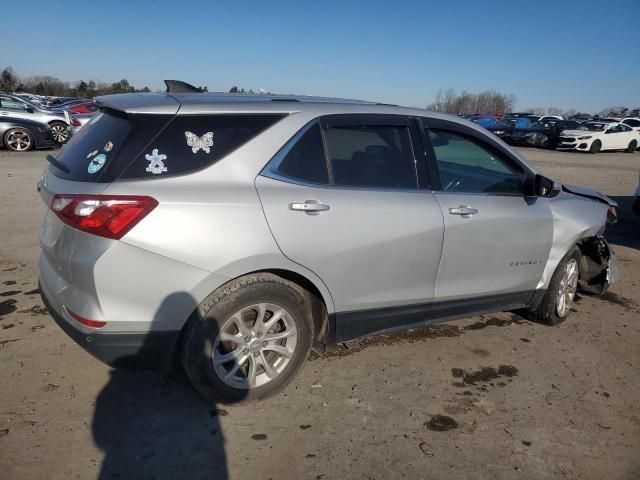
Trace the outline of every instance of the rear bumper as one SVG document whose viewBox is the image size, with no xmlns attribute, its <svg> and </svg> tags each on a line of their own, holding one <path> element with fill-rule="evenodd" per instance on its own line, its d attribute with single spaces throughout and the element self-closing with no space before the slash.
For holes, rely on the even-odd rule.
<svg viewBox="0 0 640 480">
<path fill-rule="evenodd" d="M 163 369 L 169 366 L 177 345 L 181 330 L 171 331 L 162 331 L 142 333 L 101 333 L 97 331 L 85 330 L 66 319 L 62 312 L 55 308 L 49 298 L 45 288 L 40 281 L 39 289 L 44 304 L 55 321 L 67 335 L 88 352 L 101 361 L 113 367 L 156 369 Z"/>
</svg>

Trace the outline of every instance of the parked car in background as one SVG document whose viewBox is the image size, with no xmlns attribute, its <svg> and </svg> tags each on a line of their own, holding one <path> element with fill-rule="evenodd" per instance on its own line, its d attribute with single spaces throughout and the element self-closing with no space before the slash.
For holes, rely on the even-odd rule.
<svg viewBox="0 0 640 480">
<path fill-rule="evenodd" d="M 543 122 L 551 120 L 563 120 L 563 118 L 562 116 L 552 115 L 547 115 L 540 117 L 538 120 L 538 122 Z"/>
<path fill-rule="evenodd" d="M 508 122 L 502 121 L 493 116 L 476 116 L 472 118 L 473 122 L 478 124 L 488 130 L 495 135 L 501 138 L 505 139 L 509 136 L 512 129 L 512 125 Z"/>
<path fill-rule="evenodd" d="M 85 101 L 67 108 L 70 112 L 81 114 L 92 114 L 98 111 L 100 107 L 96 102 L 92 101 L 87 102 Z"/>
<path fill-rule="evenodd" d="M 88 351 L 116 367 L 142 361 L 159 368 L 176 354 L 193 385 L 210 402 L 260 399 L 281 390 L 301 368 L 313 344 L 316 348 L 379 332 L 422 326 L 481 312 L 527 309 L 532 319 L 554 325 L 568 317 L 578 287 L 601 295 L 615 279 L 615 259 L 602 235 L 616 203 L 601 193 L 552 181 L 485 129 L 447 114 L 364 102 L 288 96 L 179 93 L 168 94 L 123 94 L 99 98 L 109 108 L 88 125 L 47 165 L 38 188 L 47 212 L 41 232 L 39 283 L 43 301 L 60 327 Z"/>
<path fill-rule="evenodd" d="M 77 134 L 81 128 L 94 118 L 98 114 L 94 113 L 86 113 L 82 114 L 74 114 L 70 116 L 70 125 L 68 128 L 70 129 L 72 136 Z"/>
<path fill-rule="evenodd" d="M 19 152 L 28 151 L 34 149 L 49 148 L 54 147 L 56 143 L 53 137 L 50 126 L 45 123 L 22 119 L 4 116 L 0 116 L 0 146 L 4 147 L 10 150 Z"/>
<path fill-rule="evenodd" d="M 556 148 L 559 150 L 570 150 L 587 151 L 591 153 L 596 153 L 607 150 L 624 150 L 630 153 L 634 152 L 640 144 L 640 134 L 627 125 L 620 123 L 597 122 L 593 121 L 579 125 L 576 129 L 563 131 L 561 134 Z"/>
<path fill-rule="evenodd" d="M 51 128 L 52 134 L 56 142 L 63 145 L 68 140 L 69 136 L 67 129 L 68 124 L 67 117 L 63 112 L 55 112 L 44 109 L 25 99 L 11 94 L 4 93 L 0 93 L 0 117 L 5 116 L 15 118 L 19 118 L 48 124 Z"/>
<path fill-rule="evenodd" d="M 640 118 L 630 117 L 628 117 L 621 120 L 620 123 L 622 123 L 629 126 L 636 131 L 640 131 Z"/>
<path fill-rule="evenodd" d="M 514 145 L 533 146 L 541 148 L 555 148 L 562 131 L 576 129 L 580 124 L 577 122 L 569 120 L 563 120 L 552 119 L 545 121 L 541 120 L 532 124 L 525 128 L 514 128 L 511 132 L 509 138 L 509 143 Z"/>
</svg>

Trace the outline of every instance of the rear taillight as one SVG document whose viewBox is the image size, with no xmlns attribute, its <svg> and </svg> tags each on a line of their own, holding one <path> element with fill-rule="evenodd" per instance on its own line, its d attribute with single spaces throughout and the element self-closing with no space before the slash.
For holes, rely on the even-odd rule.
<svg viewBox="0 0 640 480">
<path fill-rule="evenodd" d="M 146 196 L 98 195 L 62 195 L 54 195 L 51 205 L 51 210 L 66 224 L 76 229 L 99 236 L 114 239 L 120 239 L 156 207 L 158 203 L 155 199 Z"/>
<path fill-rule="evenodd" d="M 81 122 L 78 120 L 72 117 L 70 121 L 71 126 L 77 127 L 81 126 Z"/>
<path fill-rule="evenodd" d="M 93 328 L 101 328 L 105 326 L 107 322 L 87 319 L 79 315 L 71 310 L 67 307 L 65 307 L 66 311 L 68 312 L 70 316 L 83 325 Z"/>
</svg>

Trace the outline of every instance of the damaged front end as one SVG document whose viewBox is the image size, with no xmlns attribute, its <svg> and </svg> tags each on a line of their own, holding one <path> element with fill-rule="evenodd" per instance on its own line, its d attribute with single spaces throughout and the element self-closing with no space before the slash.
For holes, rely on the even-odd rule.
<svg viewBox="0 0 640 480">
<path fill-rule="evenodd" d="M 608 288 L 619 278 L 619 271 L 616 258 L 611 248 L 608 243 L 602 235 L 597 236 L 584 239 L 579 245 L 581 252 L 579 286 L 582 291 L 593 294 L 602 295 L 607 292 Z"/>
</svg>

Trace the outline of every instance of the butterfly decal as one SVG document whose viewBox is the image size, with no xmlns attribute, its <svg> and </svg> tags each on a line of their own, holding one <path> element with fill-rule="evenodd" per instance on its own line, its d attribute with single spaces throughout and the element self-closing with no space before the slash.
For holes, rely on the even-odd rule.
<svg viewBox="0 0 640 480">
<path fill-rule="evenodd" d="M 189 131 L 185 131 L 185 135 L 188 147 L 192 147 L 192 152 L 195 154 L 201 149 L 208 154 L 210 153 L 210 149 L 213 145 L 213 132 L 208 132 L 203 135 L 199 137 L 195 134 Z"/>
</svg>

